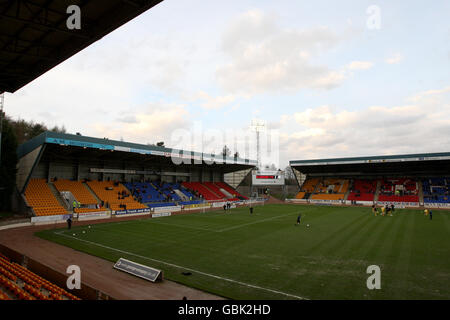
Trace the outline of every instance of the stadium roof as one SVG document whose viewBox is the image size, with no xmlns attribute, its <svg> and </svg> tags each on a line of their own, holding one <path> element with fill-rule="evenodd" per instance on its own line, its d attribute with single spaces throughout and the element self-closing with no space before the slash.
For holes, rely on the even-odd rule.
<svg viewBox="0 0 450 320">
<path fill-rule="evenodd" d="M 409 173 L 414 174 L 441 173 L 450 172 L 450 152 L 443 152 L 439 153 L 428 153 L 414 154 L 392 155 L 379 156 L 357 157 L 336 158 L 305 160 L 294 160 L 290 161 L 290 165 L 299 171 L 306 174 L 377 174 L 381 175 L 388 174 L 405 174 Z"/>
<path fill-rule="evenodd" d="M 127 159 L 131 156 L 135 155 L 141 159 L 144 156 L 155 156 L 162 158 L 191 159 L 193 163 L 196 159 L 199 165 L 204 162 L 208 164 L 213 162 L 216 164 L 230 164 L 248 167 L 256 166 L 257 161 L 248 159 L 229 157 L 224 157 L 220 154 L 215 156 L 208 154 L 157 146 L 140 144 L 121 141 L 97 138 L 78 135 L 56 133 L 48 131 L 26 142 L 18 147 L 17 152 L 19 159 L 44 144 L 53 146 L 64 147 L 58 149 L 60 153 L 66 153 L 70 151 L 62 151 L 72 148 L 78 150 L 76 154 L 72 149 L 72 156 L 74 157 L 81 152 L 85 154 L 87 150 L 98 152 L 95 154 L 100 154 L 98 151 L 108 152 L 108 157 L 112 157 L 111 152 L 116 150 L 114 157 L 125 157 L 124 153 L 128 154 Z"/>
<path fill-rule="evenodd" d="M 400 155 L 382 156 L 355 157 L 339 158 L 320 159 L 308 160 L 294 160 L 290 161 L 290 165 L 292 166 L 303 165 L 301 166 L 310 165 L 322 165 L 326 164 L 329 165 L 333 164 L 368 163 L 391 162 L 415 161 L 436 160 L 446 160 L 450 159 L 450 152 L 444 152 L 442 153 L 435 153 L 413 154 Z"/>
<path fill-rule="evenodd" d="M 119 27 L 161 2 L 163 0 L 97 0 L 93 1 L 83 0 L 23 0 L 19 1 L 0 1 L 0 94 L 6 91 L 12 93 L 29 83 L 41 75 Z M 66 13 L 69 5 L 79 5 L 81 13 L 81 29 L 69 30 L 66 25 L 66 21 L 72 13 Z"/>
</svg>

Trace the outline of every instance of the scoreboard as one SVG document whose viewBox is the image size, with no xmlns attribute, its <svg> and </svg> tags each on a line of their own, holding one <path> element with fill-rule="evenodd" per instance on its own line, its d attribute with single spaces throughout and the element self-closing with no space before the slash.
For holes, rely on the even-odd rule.
<svg viewBox="0 0 450 320">
<path fill-rule="evenodd" d="M 283 171 L 255 171 L 252 175 L 252 185 L 257 186 L 278 185 L 284 185 L 285 183 L 285 176 Z"/>
</svg>

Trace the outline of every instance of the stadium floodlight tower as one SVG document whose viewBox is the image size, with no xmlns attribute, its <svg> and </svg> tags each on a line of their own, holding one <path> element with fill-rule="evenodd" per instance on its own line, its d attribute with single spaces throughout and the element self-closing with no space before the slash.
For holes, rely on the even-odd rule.
<svg viewBox="0 0 450 320">
<path fill-rule="evenodd" d="M 266 122 L 263 120 L 257 118 L 253 118 L 251 122 L 250 129 L 256 133 L 256 151 L 257 165 L 256 172 L 260 171 L 262 168 L 261 153 L 260 136 L 261 132 L 265 132 L 266 128 Z M 257 198 L 258 196 L 257 191 L 255 196 L 253 183 L 252 181 L 250 193 L 251 194 L 251 198 Z M 255 173 L 255 171 L 252 175 L 252 177 Z"/>
<path fill-rule="evenodd" d="M 265 131 L 266 129 L 266 123 L 264 120 L 258 119 L 252 119 L 251 126 L 250 125 L 251 130 L 252 130 L 256 132 L 256 143 L 257 151 L 256 149 L 257 157 L 257 168 L 259 171 L 262 167 L 261 158 L 260 137 L 260 133 Z"/>
</svg>

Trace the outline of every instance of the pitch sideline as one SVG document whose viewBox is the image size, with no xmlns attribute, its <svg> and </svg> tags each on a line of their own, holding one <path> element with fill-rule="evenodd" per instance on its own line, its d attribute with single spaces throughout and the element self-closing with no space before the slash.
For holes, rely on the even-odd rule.
<svg viewBox="0 0 450 320">
<path fill-rule="evenodd" d="M 286 296 L 295 298 L 301 300 L 309 300 L 309 299 L 291 294 L 271 289 L 249 284 L 235 280 L 218 276 L 193 269 L 185 267 L 159 260 L 136 254 L 122 250 L 97 243 L 87 240 L 81 239 L 61 233 L 64 231 L 59 232 L 54 232 L 54 234 L 74 239 L 91 244 L 95 246 L 102 247 L 111 250 L 138 257 L 143 259 L 152 261 L 163 264 L 180 269 L 188 270 L 194 272 L 210 277 L 226 281 L 248 287 L 270 292 Z"/>
</svg>

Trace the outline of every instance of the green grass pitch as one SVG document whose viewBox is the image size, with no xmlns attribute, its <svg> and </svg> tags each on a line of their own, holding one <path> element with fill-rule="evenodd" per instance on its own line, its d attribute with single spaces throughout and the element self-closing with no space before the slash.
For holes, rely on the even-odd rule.
<svg viewBox="0 0 450 320">
<path fill-rule="evenodd" d="M 38 236 L 114 262 L 121 257 L 163 270 L 165 278 L 232 299 L 450 299 L 450 212 L 434 210 L 432 222 L 420 210 L 397 209 L 393 217 L 373 216 L 371 208 L 351 207 L 282 205 L 266 205 L 256 207 L 252 216 L 247 207 L 233 209 L 228 213 L 219 211 L 126 221 L 109 222 L 90 226 L 74 226 L 72 230 L 56 229 L 39 232 Z M 369 276 L 366 272 L 368 265 L 378 265 L 381 269 L 381 290 L 369 290 L 365 284 Z M 302 214 L 301 225 L 295 226 L 298 213 Z M 188 271 L 192 275 L 182 275 Z"/>
</svg>

